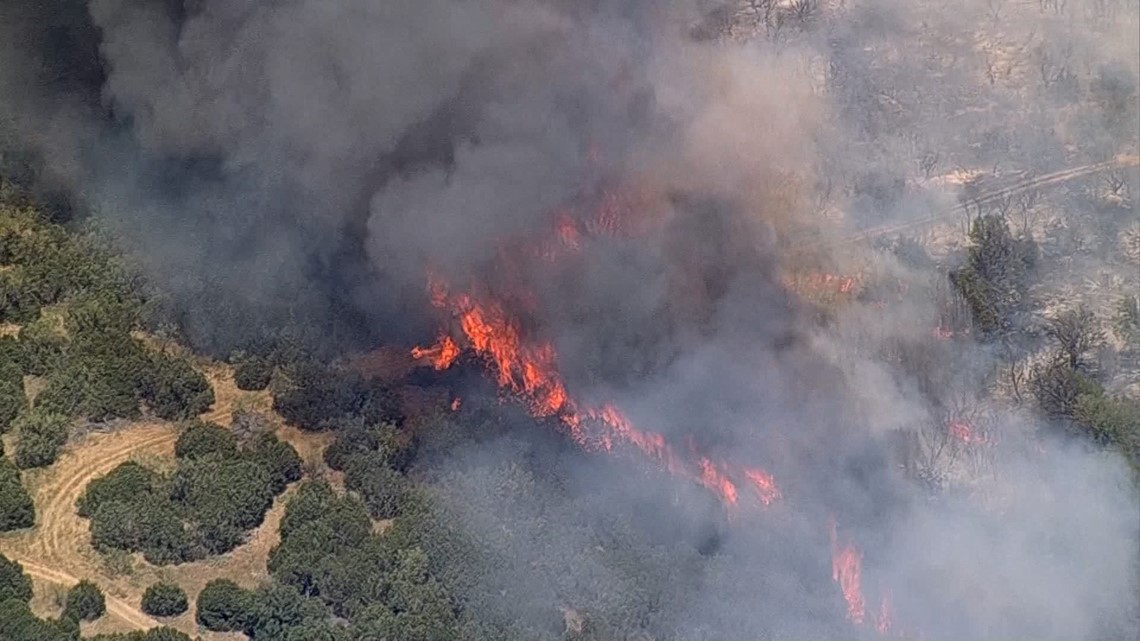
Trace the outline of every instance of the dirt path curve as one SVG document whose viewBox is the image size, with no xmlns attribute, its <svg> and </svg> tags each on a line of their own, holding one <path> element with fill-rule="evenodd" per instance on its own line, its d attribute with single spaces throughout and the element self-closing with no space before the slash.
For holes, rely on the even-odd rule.
<svg viewBox="0 0 1140 641">
<path fill-rule="evenodd" d="M 21 563 L 30 575 L 43 581 L 68 587 L 83 579 L 98 580 L 103 573 L 100 559 L 91 547 L 89 521 L 76 513 L 76 502 L 91 481 L 108 473 L 121 464 L 139 455 L 172 456 L 178 430 L 171 424 L 162 421 L 136 424 L 113 432 L 92 434 L 67 449 L 55 464 L 39 473 L 34 494 L 37 512 L 37 527 L 14 537 L 0 538 L 0 552 Z M 137 608 L 107 593 L 108 613 L 135 629 L 147 629 L 161 624 Z M 202 419 L 223 423 L 229 422 L 235 396 L 231 380 L 224 376 L 212 376 L 218 402 Z"/>
<path fill-rule="evenodd" d="M 1140 166 L 1140 157 L 1136 156 L 1121 155 L 1107 161 L 1063 170 L 1015 182 L 1000 189 L 973 197 L 969 201 L 920 219 L 871 228 L 854 235 L 830 241 L 820 241 L 794 246 L 790 251 L 797 253 L 819 248 L 840 246 L 854 243 L 870 238 L 927 226 L 963 212 L 967 206 L 982 206 L 1004 198 L 1020 194 L 1032 189 L 1050 186 L 1102 172 L 1130 167 Z"/>
<path fill-rule="evenodd" d="M 107 613 L 136 629 L 145 630 L 162 624 L 143 613 L 139 609 L 112 595 L 105 595 Z M 23 567 L 25 573 L 36 579 L 68 587 L 78 583 L 79 579 L 68 574 L 42 566 L 32 561 L 21 558 L 17 558 Z"/>
</svg>

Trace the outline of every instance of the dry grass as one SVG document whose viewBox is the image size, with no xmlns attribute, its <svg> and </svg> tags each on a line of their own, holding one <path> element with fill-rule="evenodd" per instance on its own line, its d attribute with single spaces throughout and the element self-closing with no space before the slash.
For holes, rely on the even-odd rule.
<svg viewBox="0 0 1140 641">
<path fill-rule="evenodd" d="M 135 422 L 113 432 L 87 434 L 68 444 L 57 463 L 47 469 L 27 472 L 25 477 L 36 504 L 37 528 L 0 536 L 0 552 L 21 562 L 36 586 L 33 608 L 41 617 L 59 615 L 59 595 L 63 588 L 85 578 L 101 586 L 107 597 L 108 615 L 83 627 L 84 634 L 128 631 L 166 624 L 208 641 L 237 640 L 245 637 L 235 633 L 214 633 L 198 630 L 191 612 L 160 622 L 139 611 L 142 593 L 152 584 L 161 580 L 179 584 L 192 599 L 209 580 L 225 577 L 249 589 L 267 581 L 266 562 L 270 550 L 278 543 L 278 525 L 293 487 L 276 499 L 262 526 L 250 533 L 248 542 L 228 554 L 197 562 L 165 567 L 152 566 L 137 555 L 108 559 L 100 555 L 90 544 L 89 522 L 76 514 L 75 503 L 89 483 L 130 459 L 155 467 L 169 467 L 178 430 L 170 423 L 152 420 Z M 272 411 L 272 399 L 267 392 L 247 392 L 236 389 L 229 366 L 198 362 L 215 389 L 216 405 L 201 418 L 228 426 L 235 407 L 265 412 L 280 437 L 294 446 L 305 460 L 319 461 L 324 448 L 331 440 L 331 435 L 306 433 L 284 425 Z"/>
</svg>

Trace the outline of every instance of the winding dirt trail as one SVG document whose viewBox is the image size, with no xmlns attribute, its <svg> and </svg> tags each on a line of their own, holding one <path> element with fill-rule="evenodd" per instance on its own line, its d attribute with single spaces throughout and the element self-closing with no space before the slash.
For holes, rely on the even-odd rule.
<svg viewBox="0 0 1140 641">
<path fill-rule="evenodd" d="M 117 582 L 106 575 L 102 560 L 90 545 L 90 523 L 76 513 L 76 502 L 90 482 L 132 459 L 149 456 L 171 458 L 178 431 L 168 422 L 150 421 L 136 423 L 112 432 L 89 434 L 66 448 L 58 461 L 49 468 L 31 473 L 32 491 L 37 513 L 37 527 L 26 531 L 0 537 L 0 552 L 21 563 L 29 575 L 43 582 L 68 587 L 83 579 L 92 580 L 104 588 L 109 616 L 118 620 L 119 628 L 144 630 L 161 624 L 109 590 Z M 201 419 L 228 424 L 236 399 L 249 394 L 236 390 L 228 371 L 207 372 L 215 391 L 217 402 Z"/>
<path fill-rule="evenodd" d="M 990 192 L 978 195 L 952 208 L 944 210 L 923 218 L 871 228 L 847 237 L 831 240 L 824 240 L 792 246 L 791 253 L 800 253 L 819 248 L 841 246 L 880 236 L 928 226 L 964 212 L 967 206 L 981 206 L 1034 189 L 1060 184 L 1072 180 L 1107 171 L 1140 166 L 1140 156 L 1121 155 L 1107 161 L 1067 169 L 1018 181 Z"/>
</svg>

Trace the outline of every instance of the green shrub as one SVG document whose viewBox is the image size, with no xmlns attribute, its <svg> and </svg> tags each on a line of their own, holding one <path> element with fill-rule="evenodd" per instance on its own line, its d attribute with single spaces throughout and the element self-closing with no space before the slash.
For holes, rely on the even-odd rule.
<svg viewBox="0 0 1140 641">
<path fill-rule="evenodd" d="M 101 422 L 117 418 L 135 418 L 140 414 L 138 399 L 135 392 L 135 375 L 130 371 L 123 371 L 124 363 L 117 360 L 74 360 L 61 369 L 49 374 L 47 386 L 36 398 L 36 407 L 44 411 Z"/>
<path fill-rule="evenodd" d="M 17 343 L 11 337 L 0 338 L 0 434 L 6 433 L 12 422 L 27 405 L 23 379 L 23 372 L 17 359 L 18 351 Z"/>
<path fill-rule="evenodd" d="M 30 610 L 28 604 L 14 599 L 0 601 L 0 639 L 7 641 L 74 641 L 79 638 L 78 622 L 65 616 L 59 620 L 47 621 L 37 618 Z"/>
<path fill-rule="evenodd" d="M 1040 366 L 1035 368 L 1030 381 L 1032 390 L 1041 408 L 1051 417 L 1071 419 L 1075 411 L 1078 398 L 1083 394 L 1096 393 L 1099 386 L 1086 376 L 1070 367 L 1067 356 L 1059 356 Z"/>
<path fill-rule="evenodd" d="M 11 560 L 0 553 L 0 602 L 8 600 L 16 600 L 26 604 L 30 601 L 33 593 L 31 580 L 23 573 L 23 569 L 20 563 Z"/>
<path fill-rule="evenodd" d="M 196 621 L 210 631 L 240 631 L 244 630 L 253 608 L 253 594 L 240 588 L 236 583 L 226 579 L 216 579 L 209 582 L 198 595 L 196 606 Z"/>
<path fill-rule="evenodd" d="M 195 369 L 184 359 L 168 354 L 155 354 L 150 357 L 148 365 L 141 377 L 139 391 L 140 395 L 155 415 L 166 420 L 183 420 L 195 417 L 208 410 L 215 400 L 213 389 L 203 374 Z"/>
<path fill-rule="evenodd" d="M 273 494 L 279 494 L 290 483 L 300 480 L 302 473 L 302 460 L 294 448 L 290 444 L 280 441 L 274 434 L 266 433 L 258 437 L 246 452 L 249 458 L 263 468 L 269 474 Z"/>
<path fill-rule="evenodd" d="M 18 467 L 25 469 L 48 466 L 55 462 L 63 445 L 67 441 L 69 420 L 66 416 L 32 409 L 18 417 L 14 424 L 20 430 L 15 452 L 15 461 Z"/>
<path fill-rule="evenodd" d="M 214 461 L 213 460 L 183 463 L 171 482 L 171 498 L 183 512 L 192 516 L 195 523 L 198 542 L 210 553 L 224 553 L 239 545 L 245 532 L 261 524 L 274 496 L 269 475 L 262 467 L 251 461 L 239 460 Z"/>
<path fill-rule="evenodd" d="M 378 519 L 390 519 L 399 515 L 408 491 L 408 481 L 399 473 L 388 466 L 381 455 L 375 454 L 361 454 L 349 457 L 345 467 L 345 479 L 347 488 L 360 494 L 371 515 Z"/>
<path fill-rule="evenodd" d="M 178 563 L 196 558 L 193 541 L 187 531 L 175 506 L 163 496 L 145 495 L 131 502 L 109 501 L 100 504 L 91 517 L 91 533 L 93 545 L 98 549 L 115 549 L 130 552 L 142 552 L 147 561 L 155 564 Z"/>
<path fill-rule="evenodd" d="M 0 434 L 6 433 L 11 425 L 12 421 L 26 408 L 27 403 L 22 380 L 18 383 L 12 381 L 8 379 L 0 379 Z"/>
<path fill-rule="evenodd" d="M 328 367 L 312 361 L 300 361 L 281 368 L 274 377 L 272 386 L 274 409 L 289 423 L 308 430 L 319 430 L 324 428 L 327 421 L 359 412 L 364 406 L 368 396 L 367 389 L 359 376 L 347 370 Z"/>
<path fill-rule="evenodd" d="M 186 423 L 175 444 L 175 454 L 178 459 L 195 460 L 207 458 L 220 459 L 232 459 L 237 458 L 239 451 L 236 437 L 227 429 L 217 424 L 196 420 Z"/>
<path fill-rule="evenodd" d="M 73 619 L 83 621 L 92 621 L 102 616 L 106 610 L 105 598 L 101 590 L 91 582 L 84 580 L 72 587 L 67 594 L 64 616 Z"/>
<path fill-rule="evenodd" d="M 338 471 L 344 471 L 349 459 L 357 454 L 374 453 L 389 466 L 399 471 L 405 471 L 415 458 L 417 443 L 409 432 L 400 430 L 391 424 L 375 424 L 367 425 L 360 421 L 339 421 L 336 440 L 325 449 L 324 460 L 329 467 Z"/>
<path fill-rule="evenodd" d="M 177 616 L 187 611 L 188 607 L 187 594 L 178 585 L 167 583 L 158 583 L 147 588 L 142 598 L 141 605 L 142 611 L 152 616 L 163 617 Z"/>
<path fill-rule="evenodd" d="M 983 215 L 973 220 L 969 233 L 970 245 L 965 264 L 950 275 L 952 283 L 970 307 L 975 327 L 982 336 L 991 336 L 998 332 L 1010 329 L 1012 314 L 1021 308 L 1027 291 L 1029 276 L 1036 264 L 1037 247 L 1031 239 L 1016 239 L 1010 233 L 1007 222 L 1001 215 Z"/>
<path fill-rule="evenodd" d="M 1105 395 L 1101 390 L 1090 393 L 1084 393 L 1078 396 L 1073 412 L 1075 422 L 1089 431 L 1092 436 L 1097 442 L 1115 445 L 1136 465 L 1140 465 L 1140 404 L 1126 399 L 1115 399 Z"/>
<path fill-rule="evenodd" d="M 43 376 L 61 367 L 67 346 L 67 339 L 58 322 L 49 317 L 41 317 L 22 327 L 18 335 L 19 343 L 21 348 L 20 359 L 23 372 L 30 375 Z"/>
<path fill-rule="evenodd" d="M 34 526 L 35 516 L 34 502 L 22 484 L 19 472 L 9 460 L 0 455 L 0 532 L 30 527 Z"/>
<path fill-rule="evenodd" d="M 268 388 L 273 372 L 273 366 L 261 358 L 254 356 L 249 356 L 238 361 L 234 369 L 234 379 L 236 387 L 241 390 L 250 391 L 259 391 Z"/>
<path fill-rule="evenodd" d="M 279 532 L 283 541 L 292 533 L 304 524 L 319 520 L 325 515 L 328 508 L 335 502 L 337 498 L 331 487 L 325 481 L 306 481 L 300 485 L 296 493 L 287 502 L 283 516 L 279 526 Z"/>
<path fill-rule="evenodd" d="M 87 486 L 77 502 L 77 513 L 83 518 L 91 518 L 103 503 L 115 501 L 125 503 L 140 500 L 141 497 L 152 495 L 160 480 L 157 474 L 133 461 L 129 461 L 121 464 L 105 476 L 96 479 Z"/>
</svg>

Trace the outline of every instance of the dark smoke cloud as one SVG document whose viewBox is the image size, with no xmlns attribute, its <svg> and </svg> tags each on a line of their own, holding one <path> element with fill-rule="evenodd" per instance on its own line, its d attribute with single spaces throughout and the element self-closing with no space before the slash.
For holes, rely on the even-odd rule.
<svg viewBox="0 0 1140 641">
<path fill-rule="evenodd" d="M 982 460 L 951 460 L 945 474 L 971 479 L 967 496 L 931 494 L 903 476 L 888 453 L 893 432 L 937 423 L 957 398 L 985 405 L 974 383 L 994 362 L 986 349 L 929 343 L 939 312 L 935 285 L 921 302 L 888 308 L 856 303 L 823 323 L 780 285 L 779 267 L 798 258 L 787 250 L 786 231 L 820 223 L 827 182 L 852 188 L 833 198 L 867 223 L 924 216 L 945 199 L 913 188 L 914 155 L 930 148 L 967 167 L 1001 160 L 1045 170 L 1064 162 L 1078 131 L 1102 147 L 1119 120 L 1074 117 L 1064 94 L 1021 97 L 983 79 L 986 55 L 964 44 L 996 3 L 947 8 L 874 1 L 825 6 L 807 29 L 784 25 L 750 44 L 693 41 L 687 34 L 700 9 L 683 2 L 398 1 L 170 2 L 96 0 L 51 14 L 29 2 L 1 16 L 0 112 L 4 135 L 38 154 L 52 181 L 65 186 L 137 251 L 153 279 L 170 292 L 191 340 L 221 352 L 303 315 L 332 348 L 430 339 L 438 323 L 423 294 L 429 268 L 460 287 L 532 290 L 539 303 L 527 329 L 558 346 L 571 389 L 588 401 L 614 400 L 636 422 L 725 460 L 772 470 L 786 495 L 781 505 L 730 522 L 702 491 L 666 481 L 634 460 L 567 454 L 563 443 L 507 436 L 454 455 L 436 471 L 452 515 L 482 549 L 487 570 L 473 590 L 484 612 L 525 635 L 561 631 L 560 606 L 615 620 L 641 607 L 659 614 L 634 624 L 663 639 L 855 637 L 830 574 L 829 517 L 864 548 L 868 609 L 889 589 L 901 624 L 930 638 L 1120 639 L 1136 622 L 1137 499 L 1119 459 L 1048 442 L 1043 455 L 1014 445 L 1039 426 L 994 408 L 993 430 L 1009 435 Z M 499 261 L 505 243 L 547 236 L 561 207 L 590 208 L 613 180 L 649 195 L 645 213 L 662 223 L 643 236 L 597 238 L 561 267 L 529 259 L 507 274 Z M 1010 5 L 1013 47 L 1070 43 L 1071 67 L 1135 66 L 1136 49 L 1120 26 L 1101 29 L 1099 47 L 1083 17 L 1065 25 Z M 929 275 L 892 257 L 833 252 L 816 259 L 837 271 L 863 266 L 921 283 Z M 979 91 L 992 106 L 982 114 L 968 111 Z M 1135 8 L 1124 8 L 1117 21 L 1135 26 Z M 1076 161 L 1104 153 L 1081 146 Z"/>
</svg>

